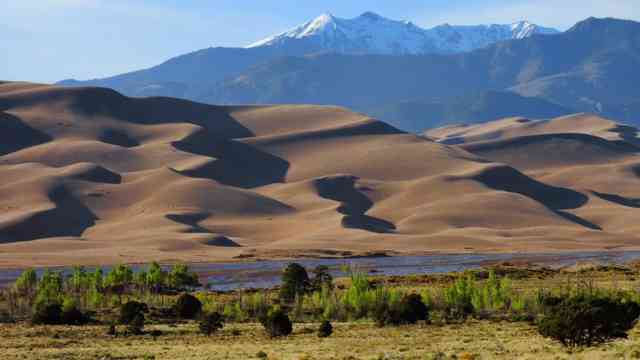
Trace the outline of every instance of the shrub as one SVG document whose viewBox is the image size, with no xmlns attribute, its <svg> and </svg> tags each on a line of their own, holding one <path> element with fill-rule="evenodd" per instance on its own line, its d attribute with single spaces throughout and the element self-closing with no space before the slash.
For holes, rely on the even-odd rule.
<svg viewBox="0 0 640 360">
<path fill-rule="evenodd" d="M 374 311 L 373 317 L 379 327 L 380 326 L 392 325 L 396 326 L 404 324 L 414 324 L 421 320 L 426 320 L 428 317 L 428 309 L 418 294 L 411 294 L 402 298 L 402 300 L 396 303 L 382 302 L 378 303 Z"/>
<path fill-rule="evenodd" d="M 123 324 L 129 324 L 135 319 L 138 314 L 143 314 L 148 312 L 148 306 L 144 303 L 139 302 L 135 301 L 129 301 L 121 306 L 120 312 L 120 316 L 119 321 Z"/>
<path fill-rule="evenodd" d="M 475 283 L 471 275 L 457 279 L 452 285 L 444 290 L 444 298 L 447 309 L 447 316 L 456 319 L 465 318 L 473 313 L 474 308 L 472 300 L 476 292 Z"/>
<path fill-rule="evenodd" d="M 567 298 L 552 306 L 549 312 L 538 324 L 538 330 L 541 335 L 552 338 L 560 342 L 565 346 L 569 347 L 590 346 L 602 343 L 615 338 L 627 338 L 626 332 L 635 325 L 640 314 L 640 306 L 636 302 L 628 301 L 618 298 L 580 294 Z"/>
<path fill-rule="evenodd" d="M 200 332 L 208 336 L 214 333 L 223 328 L 224 324 L 222 316 L 217 312 L 213 312 L 211 313 L 205 314 L 200 318 L 199 326 Z"/>
<path fill-rule="evenodd" d="M 44 304 L 37 307 L 32 317 L 31 322 L 34 324 L 53 325 L 60 324 L 62 320 L 62 306 L 57 303 L 50 303 L 48 304 Z"/>
<path fill-rule="evenodd" d="M 61 322 L 62 324 L 71 325 L 82 325 L 87 324 L 88 320 L 87 316 L 80 311 L 77 306 L 76 302 L 72 300 L 66 299 L 62 305 Z"/>
<path fill-rule="evenodd" d="M 274 337 L 288 336 L 292 331 L 292 324 L 288 316 L 285 312 L 278 308 L 274 309 L 271 309 L 265 317 L 261 319 L 261 322 L 269 336 Z"/>
<path fill-rule="evenodd" d="M 309 279 L 306 269 L 299 264 L 295 263 L 291 263 L 283 270 L 282 281 L 282 286 L 280 292 L 280 299 L 288 303 L 292 302 L 297 296 L 302 295 L 309 289 Z"/>
<path fill-rule="evenodd" d="M 138 312 L 134 317 L 128 324 L 128 325 L 127 329 L 129 334 L 135 335 L 139 335 L 143 334 L 144 325 L 145 319 L 144 315 L 142 312 Z"/>
<path fill-rule="evenodd" d="M 318 336 L 324 338 L 324 337 L 328 337 L 332 334 L 333 330 L 333 328 L 330 322 L 326 320 L 320 324 L 318 331 Z"/>
<path fill-rule="evenodd" d="M 202 303 L 194 296 L 190 294 L 184 292 L 178 299 L 174 307 L 177 316 L 181 318 L 188 319 L 192 319 L 196 317 L 200 313 L 202 309 Z"/>
</svg>

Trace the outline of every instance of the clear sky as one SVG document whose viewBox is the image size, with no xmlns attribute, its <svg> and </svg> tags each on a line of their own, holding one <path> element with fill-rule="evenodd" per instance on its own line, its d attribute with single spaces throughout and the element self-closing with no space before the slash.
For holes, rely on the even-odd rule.
<svg viewBox="0 0 640 360">
<path fill-rule="evenodd" d="M 365 11 L 373 11 L 388 18 L 412 21 L 419 26 L 430 27 L 443 23 L 458 24 L 507 23 L 524 20 L 564 30 L 588 16 L 611 17 L 640 20 L 640 0 L 379 0 L 375 1 L 365 0 L 161 0 L 0 0 L 0 80 L 15 80 L 53 82 L 67 78 L 86 79 L 107 76 L 153 66 L 171 57 L 210 46 L 243 46 L 265 37 L 288 29 L 328 11 L 338 17 L 354 17 Z"/>
</svg>

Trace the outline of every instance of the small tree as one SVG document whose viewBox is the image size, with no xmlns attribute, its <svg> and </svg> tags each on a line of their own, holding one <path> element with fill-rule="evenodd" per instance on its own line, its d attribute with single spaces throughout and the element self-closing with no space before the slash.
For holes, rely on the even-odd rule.
<svg viewBox="0 0 640 360">
<path fill-rule="evenodd" d="M 198 275 L 190 271 L 188 266 L 183 264 L 175 264 L 167 276 L 167 282 L 169 287 L 180 290 L 191 287 L 197 287 L 201 285 L 199 282 Z"/>
<path fill-rule="evenodd" d="M 553 306 L 539 323 L 537 328 L 541 335 L 557 340 L 568 347 L 590 346 L 602 343 L 615 338 L 626 338 L 629 330 L 634 327 L 640 315 L 640 305 L 635 302 L 618 298 L 600 297 L 592 295 L 580 294 L 565 299 Z"/>
<path fill-rule="evenodd" d="M 38 280 L 36 272 L 32 269 L 28 269 L 21 273 L 21 274 L 16 281 L 14 285 L 15 290 L 20 294 L 28 297 L 32 297 L 35 292 L 38 284 Z"/>
<path fill-rule="evenodd" d="M 148 306 L 143 303 L 135 301 L 129 301 L 121 306 L 120 312 L 120 316 L 119 320 L 121 324 L 130 324 L 135 318 L 139 314 L 143 314 L 148 311 Z"/>
<path fill-rule="evenodd" d="M 293 329 L 292 324 L 288 316 L 281 308 L 275 308 L 270 310 L 266 316 L 261 320 L 262 325 L 264 326 L 265 330 L 269 336 L 274 337 L 278 337 L 287 336 L 291 333 Z"/>
<path fill-rule="evenodd" d="M 174 307 L 177 316 L 184 319 L 192 319 L 196 317 L 201 312 L 202 308 L 202 303 L 194 296 L 187 293 L 183 293 L 178 299 Z"/>
<path fill-rule="evenodd" d="M 200 318 L 199 326 L 200 332 L 208 336 L 214 333 L 223 328 L 224 324 L 223 317 L 217 312 L 213 312 L 211 313 L 205 314 Z"/>
<path fill-rule="evenodd" d="M 282 281 L 282 286 L 280 292 L 280 299 L 287 303 L 293 302 L 297 296 L 302 295 L 309 289 L 309 279 L 308 274 L 304 267 L 296 263 L 291 263 L 283 270 Z"/>
</svg>

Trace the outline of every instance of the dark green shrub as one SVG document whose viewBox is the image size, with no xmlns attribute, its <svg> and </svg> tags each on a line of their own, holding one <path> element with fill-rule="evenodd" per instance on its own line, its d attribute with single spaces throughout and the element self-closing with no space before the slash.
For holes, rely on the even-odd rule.
<svg viewBox="0 0 640 360">
<path fill-rule="evenodd" d="M 404 297 L 400 304 L 401 308 L 401 317 L 404 323 L 413 324 L 419 321 L 423 321 L 428 319 L 428 314 L 429 312 L 427 307 L 422 300 L 421 296 L 417 294 L 411 294 Z"/>
<path fill-rule="evenodd" d="M 61 324 L 62 320 L 62 306 L 57 303 L 44 304 L 46 305 L 37 306 L 31 320 L 32 324 L 52 325 Z"/>
<path fill-rule="evenodd" d="M 274 337 L 288 336 L 293 330 L 291 321 L 288 316 L 283 310 L 277 308 L 269 311 L 267 315 L 260 320 L 266 331 L 269 336 Z"/>
<path fill-rule="evenodd" d="M 128 325 L 127 329 L 129 334 L 134 335 L 141 335 L 143 334 L 145 319 L 144 315 L 142 312 L 138 312 L 133 318 L 128 324 Z"/>
<path fill-rule="evenodd" d="M 200 332 L 208 336 L 214 333 L 223 328 L 224 324 L 223 317 L 217 312 L 213 312 L 211 313 L 205 314 L 200 318 L 199 326 Z"/>
<path fill-rule="evenodd" d="M 280 299 L 285 302 L 290 303 L 295 300 L 296 296 L 303 295 L 309 288 L 309 279 L 307 271 L 299 264 L 295 263 L 291 263 L 284 269 L 282 277 L 282 286 L 280 292 Z"/>
<path fill-rule="evenodd" d="M 330 322 L 326 320 L 320 324 L 320 325 L 318 329 L 318 336 L 324 338 L 324 337 L 328 337 L 332 334 L 333 330 L 333 328 Z"/>
<path fill-rule="evenodd" d="M 634 327 L 640 315 L 640 305 L 635 302 L 609 297 L 601 297 L 590 295 L 577 295 L 565 299 L 554 305 L 550 309 L 538 325 L 538 330 L 541 335 L 555 339 L 568 347 L 590 346 L 602 343 L 615 338 L 626 338 L 629 330 Z"/>
<path fill-rule="evenodd" d="M 138 314 L 143 314 L 149 311 L 148 306 L 144 303 L 139 302 L 135 301 L 129 301 L 121 306 L 119 322 L 122 324 L 129 324 L 135 319 Z"/>
<path fill-rule="evenodd" d="M 174 307 L 177 316 L 184 319 L 192 319 L 199 315 L 202 309 L 202 303 L 194 296 L 185 292 L 184 294 L 180 295 Z"/>
<path fill-rule="evenodd" d="M 428 316 L 428 308 L 423 302 L 420 296 L 416 294 L 411 294 L 402 298 L 402 300 L 394 304 L 390 304 L 386 302 L 379 303 L 374 310 L 373 317 L 377 325 L 382 327 L 389 325 L 396 326 L 406 324 L 414 324 L 422 320 L 427 320 Z"/>
<path fill-rule="evenodd" d="M 63 309 L 61 316 L 61 323 L 67 325 L 83 325 L 87 324 L 88 320 L 87 316 L 74 306 L 75 307 L 67 308 Z"/>
</svg>

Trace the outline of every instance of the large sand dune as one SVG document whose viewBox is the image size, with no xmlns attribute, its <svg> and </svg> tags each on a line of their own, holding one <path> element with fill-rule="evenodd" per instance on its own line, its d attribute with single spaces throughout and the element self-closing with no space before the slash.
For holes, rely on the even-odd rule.
<svg viewBox="0 0 640 360">
<path fill-rule="evenodd" d="M 636 130 L 600 118 L 579 115 L 542 122 L 508 119 L 482 125 L 450 127 L 431 131 L 424 137 L 406 134 L 382 122 L 336 107 L 302 106 L 211 106 L 167 98 L 127 98 L 111 90 L 96 88 L 70 88 L 6 82 L 0 84 L 0 266 L 95 264 L 151 261 L 209 261 L 268 257 L 357 255 L 382 252 L 401 254 L 432 252 L 593 250 L 619 248 L 640 248 L 637 219 L 640 214 L 640 159 Z"/>
</svg>

